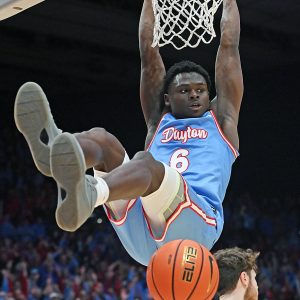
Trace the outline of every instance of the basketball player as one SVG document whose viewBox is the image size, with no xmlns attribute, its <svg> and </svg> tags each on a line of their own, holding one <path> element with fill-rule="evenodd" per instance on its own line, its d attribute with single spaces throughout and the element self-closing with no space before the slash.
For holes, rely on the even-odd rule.
<svg viewBox="0 0 300 300">
<path fill-rule="evenodd" d="M 126 250 L 136 260 L 145 266 L 156 249 L 166 242 L 176 239 L 193 239 L 210 249 L 220 236 L 223 226 L 223 214 L 222 203 L 229 180 L 232 165 L 238 155 L 239 140 L 237 130 L 238 119 L 243 91 L 242 73 L 238 48 L 240 29 L 240 21 L 236 0 L 224 0 L 221 24 L 221 39 L 216 61 L 216 98 L 210 107 L 210 77 L 200 65 L 186 61 L 174 65 L 166 74 L 164 65 L 158 48 L 151 48 L 154 19 L 151 0 L 144 0 L 140 21 L 139 32 L 141 63 L 141 77 L 140 88 L 142 109 L 148 129 L 146 140 L 146 150 L 139 152 L 130 160 L 120 142 L 103 128 L 96 128 L 77 134 L 63 133 L 55 126 L 46 97 L 40 87 L 34 83 L 28 83 L 22 86 L 17 95 L 15 106 L 15 118 L 17 126 L 27 140 L 36 166 L 42 173 L 55 179 L 59 187 L 58 203 L 56 213 L 56 220 L 60 228 L 69 231 L 75 231 L 87 220 L 96 206 L 103 205 L 108 217 Z M 48 144 L 44 144 L 40 139 L 40 133 L 44 128 L 48 134 Z M 87 168 L 94 168 L 94 177 L 85 174 Z M 61 189 L 65 191 L 65 199 L 61 195 Z"/>
<path fill-rule="evenodd" d="M 243 249 L 236 247 L 234 248 L 223 249 L 214 253 L 214 255 L 218 264 L 220 275 L 219 285 L 217 294 L 220 296 L 219 300 L 258 300 L 258 287 L 256 279 L 257 270 L 257 266 L 256 262 L 259 252 L 256 252 L 250 249 Z"/>
</svg>

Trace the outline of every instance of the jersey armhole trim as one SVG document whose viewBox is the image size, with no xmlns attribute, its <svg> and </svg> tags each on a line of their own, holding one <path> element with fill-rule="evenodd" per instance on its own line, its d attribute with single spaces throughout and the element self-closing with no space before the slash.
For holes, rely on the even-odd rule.
<svg viewBox="0 0 300 300">
<path fill-rule="evenodd" d="M 209 112 L 210 112 L 212 116 L 218 130 L 220 134 L 223 139 L 227 144 L 232 152 L 235 158 L 237 158 L 239 155 L 239 153 L 235 148 L 229 141 L 224 134 L 214 113 L 211 109 Z"/>
</svg>

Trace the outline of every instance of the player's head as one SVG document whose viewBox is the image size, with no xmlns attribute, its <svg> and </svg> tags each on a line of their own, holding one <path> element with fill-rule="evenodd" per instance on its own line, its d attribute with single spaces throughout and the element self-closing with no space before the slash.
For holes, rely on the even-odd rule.
<svg viewBox="0 0 300 300">
<path fill-rule="evenodd" d="M 174 64 L 167 72 L 165 77 L 163 89 L 164 97 L 164 105 L 174 116 L 179 118 L 192 117 L 200 117 L 209 107 L 209 93 L 211 85 L 211 81 L 208 72 L 201 66 L 190 61 L 181 61 L 181 62 Z"/>
<path fill-rule="evenodd" d="M 258 300 L 258 288 L 255 276 L 257 272 L 257 266 L 256 262 L 259 252 L 254 251 L 250 249 L 243 249 L 236 247 L 233 248 L 223 249 L 216 252 L 214 255 L 218 264 L 219 269 L 220 273 L 220 280 L 219 284 L 218 293 L 221 296 L 225 295 L 229 295 L 233 293 L 238 290 L 243 291 L 244 295 L 244 300 Z"/>
</svg>

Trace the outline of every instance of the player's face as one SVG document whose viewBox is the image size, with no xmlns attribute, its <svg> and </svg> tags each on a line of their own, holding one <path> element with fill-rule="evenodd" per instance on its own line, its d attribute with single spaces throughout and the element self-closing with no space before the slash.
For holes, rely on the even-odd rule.
<svg viewBox="0 0 300 300">
<path fill-rule="evenodd" d="M 250 280 L 249 285 L 245 293 L 245 295 L 244 299 L 247 300 L 258 300 L 258 287 L 256 279 L 256 274 L 254 270 L 251 270 L 250 276 Z"/>
<path fill-rule="evenodd" d="M 165 95 L 165 102 L 166 106 L 170 107 L 170 110 L 175 117 L 180 118 L 185 118 L 198 117 L 204 114 L 208 110 L 209 106 L 209 94 L 206 82 L 203 76 L 197 73 L 194 72 L 190 73 L 183 73 L 177 74 L 171 84 L 169 89 L 169 93 Z"/>
</svg>

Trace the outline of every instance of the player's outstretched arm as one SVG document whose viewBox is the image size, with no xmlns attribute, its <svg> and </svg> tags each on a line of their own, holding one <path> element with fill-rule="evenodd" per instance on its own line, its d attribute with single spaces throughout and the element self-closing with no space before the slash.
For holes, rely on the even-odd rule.
<svg viewBox="0 0 300 300">
<path fill-rule="evenodd" d="M 141 61 L 140 97 L 144 117 L 149 131 L 153 130 L 153 127 L 156 127 L 158 121 L 161 115 L 160 106 L 160 95 L 164 77 L 165 75 L 165 69 L 158 47 L 153 48 L 151 46 L 153 38 L 154 16 L 152 5 L 152 0 L 144 0 L 139 26 L 139 45 Z"/>
<path fill-rule="evenodd" d="M 239 141 L 237 128 L 240 108 L 243 94 L 243 79 L 239 51 L 240 27 L 240 17 L 237 5 L 236 0 L 223 0 L 223 11 L 221 21 L 221 38 L 216 60 L 215 71 L 215 78 L 217 98 L 217 103 L 216 110 L 217 118 L 225 135 L 235 148 L 239 149 Z"/>
</svg>

